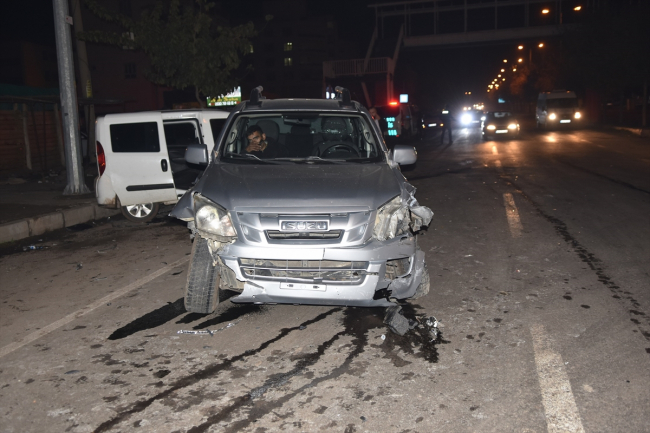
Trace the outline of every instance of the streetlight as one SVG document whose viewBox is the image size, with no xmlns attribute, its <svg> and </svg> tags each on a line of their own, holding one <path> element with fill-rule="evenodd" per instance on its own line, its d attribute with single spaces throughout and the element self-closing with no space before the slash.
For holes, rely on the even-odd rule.
<svg viewBox="0 0 650 433">
<path fill-rule="evenodd" d="M 576 11 L 580 11 L 581 10 L 581 6 L 577 6 L 572 10 Z"/>
<path fill-rule="evenodd" d="M 519 63 L 522 63 L 523 61 L 522 57 L 521 59 L 520 57 L 518 60 Z"/>
<path fill-rule="evenodd" d="M 544 47 L 544 43 L 539 43 L 538 46 L 539 48 L 543 48 Z"/>
<path fill-rule="evenodd" d="M 507 59 L 503 59 L 503 63 L 507 63 Z"/>
<path fill-rule="evenodd" d="M 498 78 L 501 78 L 501 74 L 498 74 Z"/>
<path fill-rule="evenodd" d="M 541 11 L 542 14 L 546 14 L 550 13 L 550 10 L 546 8 Z"/>
<path fill-rule="evenodd" d="M 505 69 L 501 69 L 500 72 L 503 72 L 501 73 L 505 72 Z"/>
<path fill-rule="evenodd" d="M 523 50 L 524 46 L 523 45 L 519 45 L 518 48 L 519 50 Z"/>
</svg>

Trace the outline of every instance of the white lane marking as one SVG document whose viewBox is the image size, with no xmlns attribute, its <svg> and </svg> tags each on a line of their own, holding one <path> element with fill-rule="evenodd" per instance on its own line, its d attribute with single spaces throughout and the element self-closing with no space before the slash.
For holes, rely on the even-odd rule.
<svg viewBox="0 0 650 433">
<path fill-rule="evenodd" d="M 520 237 L 523 230 L 523 227 L 521 223 L 517 208 L 514 201 L 512 194 L 508 193 L 504 193 L 503 196 L 506 210 L 506 214 L 512 237 L 515 238 Z"/>
<path fill-rule="evenodd" d="M 546 331 L 542 325 L 536 324 L 531 327 L 536 366 L 540 385 L 547 424 L 547 432 L 552 433 L 567 432 L 584 433 L 584 430 L 568 377 L 561 355 L 553 350 Z"/>
<path fill-rule="evenodd" d="M 492 150 L 493 154 L 498 155 L 498 151 L 496 146 L 492 146 Z"/>
<path fill-rule="evenodd" d="M 500 160 L 496 160 L 495 163 L 495 165 L 497 169 L 498 173 L 502 174 L 504 173 L 501 161 Z"/>
<path fill-rule="evenodd" d="M 32 333 L 24 337 L 17 341 L 0 348 L 0 358 L 46 335 L 78 318 L 83 316 L 103 305 L 147 283 L 168 272 L 174 268 L 187 262 L 190 257 L 185 257 L 160 269 L 122 288 L 117 290 L 102 298 Z"/>
</svg>

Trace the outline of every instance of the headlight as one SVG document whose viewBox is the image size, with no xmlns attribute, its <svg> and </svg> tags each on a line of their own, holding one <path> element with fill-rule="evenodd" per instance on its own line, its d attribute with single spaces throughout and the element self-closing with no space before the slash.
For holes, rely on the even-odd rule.
<svg viewBox="0 0 650 433">
<path fill-rule="evenodd" d="M 581 113 L 579 112 L 575 112 L 574 117 L 576 119 L 580 119 L 581 117 Z"/>
<path fill-rule="evenodd" d="M 550 113 L 548 117 L 549 117 L 550 120 L 555 120 L 556 118 L 556 114 L 554 113 Z"/>
<path fill-rule="evenodd" d="M 217 239 L 223 241 L 229 240 L 237 236 L 232 223 L 228 211 L 215 203 L 205 198 L 199 194 L 194 194 L 195 225 L 197 230 L 206 232 L 208 234 L 230 239 Z"/>
<path fill-rule="evenodd" d="M 508 129 L 512 130 L 517 129 L 517 127 L 518 125 L 513 123 L 508 125 Z"/>
<path fill-rule="evenodd" d="M 496 128 L 496 126 L 494 125 L 488 125 L 487 128 L 489 130 L 495 130 Z"/>
<path fill-rule="evenodd" d="M 380 241 L 391 239 L 406 232 L 410 222 L 409 210 L 407 206 L 402 204 L 401 196 L 397 196 L 383 205 L 378 209 L 373 230 L 373 237 Z"/>
<path fill-rule="evenodd" d="M 481 121 L 485 121 L 486 120 L 486 116 L 481 116 L 480 120 L 481 118 Z"/>
<path fill-rule="evenodd" d="M 472 120 L 472 116 L 469 114 L 463 114 L 461 117 L 461 123 L 465 124 L 469 124 Z"/>
</svg>

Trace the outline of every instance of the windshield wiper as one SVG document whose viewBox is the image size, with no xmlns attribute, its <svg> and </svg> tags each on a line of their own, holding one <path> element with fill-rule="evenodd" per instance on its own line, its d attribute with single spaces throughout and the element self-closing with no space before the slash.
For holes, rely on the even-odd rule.
<svg viewBox="0 0 650 433">
<path fill-rule="evenodd" d="M 229 152 L 224 154 L 224 156 L 229 158 L 236 159 L 244 160 L 257 161 L 265 163 L 272 163 L 272 161 L 271 160 L 261 159 L 255 155 L 251 154 L 242 154 Z"/>
<path fill-rule="evenodd" d="M 275 158 L 274 160 L 298 162 L 316 162 L 341 163 L 345 163 L 349 161 L 342 159 L 330 159 L 322 158 L 318 156 L 310 156 L 308 157 L 293 157 Z"/>
</svg>

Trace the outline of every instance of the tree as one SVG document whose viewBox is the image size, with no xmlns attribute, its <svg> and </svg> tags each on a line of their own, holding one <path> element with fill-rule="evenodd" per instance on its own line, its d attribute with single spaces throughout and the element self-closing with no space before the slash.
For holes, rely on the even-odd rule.
<svg viewBox="0 0 650 433">
<path fill-rule="evenodd" d="M 79 38 L 90 42 L 103 43 L 145 52 L 150 61 L 150 69 L 146 75 L 152 82 L 178 89 L 194 88 L 197 101 L 204 107 L 207 95 L 222 95 L 232 91 L 238 81 L 234 74 L 240 66 L 243 55 L 250 51 L 251 44 L 250 39 L 257 34 L 252 23 L 235 26 L 217 24 L 211 13 L 214 4 L 208 0 L 196 0 L 192 2 L 177 0 L 159 0 L 151 9 L 145 9 L 136 20 L 124 15 L 111 13 L 98 4 L 96 0 L 84 0 L 86 4 L 92 12 L 104 20 L 117 25 L 122 30 L 117 32 L 96 31 L 86 31 L 78 35 Z M 267 16 L 267 21 L 272 18 Z"/>
</svg>

